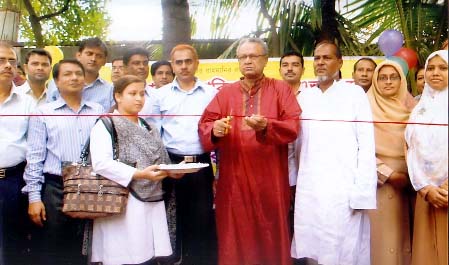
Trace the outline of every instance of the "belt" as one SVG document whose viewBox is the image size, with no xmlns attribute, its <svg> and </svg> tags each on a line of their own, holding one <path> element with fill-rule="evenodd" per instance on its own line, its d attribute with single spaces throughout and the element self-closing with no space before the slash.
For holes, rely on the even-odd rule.
<svg viewBox="0 0 449 265">
<path fill-rule="evenodd" d="M 210 153 L 206 153 L 195 155 L 180 155 L 172 153 L 169 153 L 170 159 L 174 161 L 172 162 L 178 163 L 184 161 L 187 163 L 194 163 L 201 162 L 210 163 L 211 159 L 210 158 Z"/>
<path fill-rule="evenodd" d="M 6 168 L 0 168 L 0 179 L 6 178 L 8 175 L 19 171 L 23 171 L 26 165 L 26 161 L 24 161 L 14 166 Z"/>
</svg>

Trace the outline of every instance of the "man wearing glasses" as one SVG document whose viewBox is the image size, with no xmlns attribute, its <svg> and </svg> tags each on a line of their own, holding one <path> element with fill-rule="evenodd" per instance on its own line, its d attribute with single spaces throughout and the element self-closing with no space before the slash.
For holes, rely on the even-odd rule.
<svg viewBox="0 0 449 265">
<path fill-rule="evenodd" d="M 294 225 L 294 235 L 292 245 L 292 256 L 310 264 L 370 264 L 370 230 L 368 215 L 365 209 L 375 209 L 377 180 L 373 125 L 370 105 L 365 93 L 361 87 L 338 80 L 338 75 L 343 63 L 342 56 L 338 46 L 331 42 L 322 42 L 317 44 L 314 51 L 314 71 L 318 81 L 318 86 L 303 90 L 299 101 L 303 111 L 301 123 L 301 146 L 296 194 Z"/>
<path fill-rule="evenodd" d="M 205 108 L 217 92 L 214 88 L 203 83 L 195 77 L 199 62 L 196 50 L 190 45 L 180 44 L 173 48 L 170 55 L 172 68 L 176 78 L 170 83 L 157 89 L 150 90 L 149 104 L 142 110 L 142 114 L 155 114 L 146 118 L 158 126 L 165 146 L 173 163 L 185 162 L 204 163 L 211 165 L 210 153 L 205 151 L 201 145 L 198 133 L 198 121 Z M 215 250 L 215 228 L 213 210 L 213 194 L 212 187 L 214 179 L 212 167 L 210 166 L 195 173 L 185 174 L 183 178 L 173 181 L 176 200 L 176 246 L 175 255 L 181 256 L 182 264 L 191 265 L 203 265 L 215 264 L 214 256 Z"/>
<path fill-rule="evenodd" d="M 17 68 L 17 56 L 11 45 L 0 40 L 0 264 L 24 264 L 23 255 L 24 242 L 25 235 L 24 222 L 28 220 L 26 212 L 26 197 L 21 196 L 21 189 L 24 185 L 23 180 L 23 174 L 26 163 L 25 159 L 26 153 L 26 136 L 28 128 L 29 117 L 28 116 L 36 105 L 30 96 L 18 93 L 13 83 L 13 79 Z"/>
<path fill-rule="evenodd" d="M 263 71 L 268 61 L 268 48 L 260 38 L 245 38 L 240 41 L 237 51 L 240 71 L 244 77 L 235 83 L 224 85 L 206 109 L 199 124 L 201 142 L 206 150 L 218 149 L 220 175 L 217 186 L 216 205 L 216 215 L 219 261 L 220 265 L 234 265 L 273 264 L 282 265 L 291 264 L 288 218 L 290 199 L 287 158 L 288 143 L 294 141 L 298 134 L 300 109 L 291 88 L 285 82 L 265 77 Z"/>
</svg>

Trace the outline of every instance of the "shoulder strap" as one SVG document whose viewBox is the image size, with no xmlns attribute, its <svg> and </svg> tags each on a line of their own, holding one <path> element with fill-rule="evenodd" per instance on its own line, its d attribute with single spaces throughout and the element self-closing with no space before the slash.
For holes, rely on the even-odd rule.
<svg viewBox="0 0 449 265">
<path fill-rule="evenodd" d="M 98 118 L 96 122 L 98 122 L 98 119 L 102 121 L 106 129 L 109 133 L 111 136 L 113 151 L 113 159 L 116 160 L 118 159 L 118 149 L 117 132 L 116 132 L 114 124 L 111 117 L 109 116 L 100 116 L 102 117 Z M 90 137 L 89 137 L 86 142 L 81 152 L 81 156 L 80 157 L 83 164 L 87 164 L 88 158 L 90 151 Z"/>
<path fill-rule="evenodd" d="M 146 121 L 146 120 L 140 117 L 139 118 L 140 122 L 142 123 L 145 128 L 149 131 L 151 131 L 151 127 L 150 126 Z"/>
<path fill-rule="evenodd" d="M 100 117 L 100 119 L 103 123 L 105 127 L 111 136 L 113 151 L 113 159 L 116 160 L 119 158 L 118 149 L 118 145 L 117 134 L 114 123 L 111 117 L 109 116 L 104 116 Z"/>
</svg>

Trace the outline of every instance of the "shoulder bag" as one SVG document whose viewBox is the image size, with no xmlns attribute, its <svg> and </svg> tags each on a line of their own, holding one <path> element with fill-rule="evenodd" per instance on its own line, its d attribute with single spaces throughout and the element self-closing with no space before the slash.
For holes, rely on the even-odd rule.
<svg viewBox="0 0 449 265">
<path fill-rule="evenodd" d="M 93 219 L 118 214 L 125 212 L 129 192 L 127 188 L 107 178 L 97 174 L 92 170 L 92 166 L 88 163 L 90 143 L 90 139 L 88 139 L 81 153 L 81 163 L 64 162 L 62 168 L 62 174 L 64 187 L 63 194 L 63 206 L 62 211 L 67 215 L 73 218 Z M 113 148 L 113 156 L 114 160 L 118 160 L 118 146 L 117 135 L 111 118 L 104 116 L 100 118 L 111 136 Z"/>
</svg>

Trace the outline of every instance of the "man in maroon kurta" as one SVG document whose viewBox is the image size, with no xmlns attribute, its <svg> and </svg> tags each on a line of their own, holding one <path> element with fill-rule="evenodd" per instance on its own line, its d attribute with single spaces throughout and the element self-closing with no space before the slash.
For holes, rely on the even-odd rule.
<svg viewBox="0 0 449 265">
<path fill-rule="evenodd" d="M 220 265 L 283 265 L 291 263 L 288 217 L 289 205 L 289 187 L 287 159 L 287 144 L 295 140 L 298 134 L 300 109 L 296 99 L 288 85 L 284 82 L 265 77 L 262 72 L 268 60 L 266 44 L 259 39 L 243 39 L 237 48 L 240 70 L 244 77 L 238 82 L 223 86 L 204 112 L 199 124 L 199 134 L 203 147 L 207 150 L 218 149 L 219 159 L 219 179 L 217 184 L 216 205 L 216 218 Z"/>
</svg>

